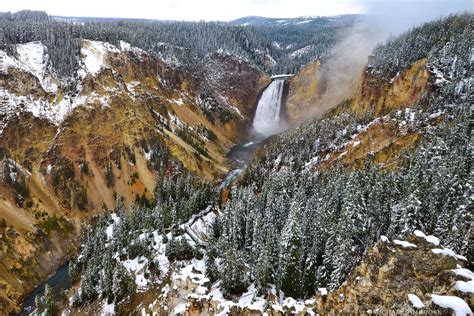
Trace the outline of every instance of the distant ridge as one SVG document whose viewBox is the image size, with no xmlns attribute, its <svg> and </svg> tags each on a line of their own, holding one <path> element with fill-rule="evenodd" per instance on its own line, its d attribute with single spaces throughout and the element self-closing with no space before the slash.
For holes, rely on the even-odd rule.
<svg viewBox="0 0 474 316">
<path fill-rule="evenodd" d="M 308 24 L 306 23 L 315 24 L 324 24 L 329 23 L 335 18 L 341 18 L 345 19 L 352 20 L 360 16 L 356 14 L 347 14 L 349 15 L 329 16 L 305 16 L 293 18 L 274 18 L 258 16 L 248 16 L 237 19 L 229 22 L 230 24 L 237 25 L 248 25 L 259 26 L 266 25 L 270 26 L 275 25 L 289 25 Z"/>
</svg>

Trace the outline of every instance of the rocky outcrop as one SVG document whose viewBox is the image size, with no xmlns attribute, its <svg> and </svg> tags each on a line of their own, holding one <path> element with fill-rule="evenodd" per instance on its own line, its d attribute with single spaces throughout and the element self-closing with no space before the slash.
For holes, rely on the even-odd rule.
<svg viewBox="0 0 474 316">
<path fill-rule="evenodd" d="M 319 60 L 316 60 L 309 63 L 300 70 L 289 82 L 289 90 L 286 105 L 286 109 L 288 120 L 291 124 L 295 125 L 308 119 L 317 112 L 317 108 L 320 107 L 319 103 L 321 99 L 324 85 L 321 76 L 321 64 Z"/>
<path fill-rule="evenodd" d="M 474 292 L 460 290 L 461 286 L 472 282 L 473 273 L 463 267 L 470 265 L 466 258 L 456 254 L 451 250 L 440 246 L 436 237 L 426 235 L 418 231 L 406 241 L 384 239 L 371 248 L 360 265 L 350 275 L 348 279 L 337 291 L 329 293 L 327 297 L 318 297 L 315 310 L 324 313 L 355 313 L 359 314 L 395 312 L 405 314 L 420 312 L 425 313 L 430 313 L 452 314 L 452 310 L 442 308 L 432 301 L 434 296 L 446 296 L 457 297 L 472 308 L 474 307 Z"/>
<path fill-rule="evenodd" d="M 370 68 L 362 74 L 361 80 L 353 101 L 350 105 L 351 110 L 360 115 L 370 112 L 377 116 L 385 115 L 395 110 L 413 106 L 429 88 L 429 82 L 430 74 L 427 68 L 427 59 L 421 59 L 416 62 L 393 78 L 386 79 L 379 76 L 375 76 L 370 73 Z"/>
<path fill-rule="evenodd" d="M 321 118 L 330 110 L 341 111 L 348 111 L 363 116 L 370 113 L 376 116 L 381 116 L 400 109 L 413 106 L 429 88 L 430 73 L 427 67 L 427 60 L 422 58 L 393 78 L 385 78 L 371 74 L 369 66 L 356 77 L 360 78 L 354 82 L 350 80 L 351 88 L 343 87 L 347 83 L 343 82 L 339 83 L 327 74 L 327 65 L 317 60 L 311 62 L 301 69 L 290 81 L 289 93 L 287 103 L 287 113 L 289 122 L 295 125 L 312 118 Z M 333 102 L 334 100 L 346 101 L 342 107 L 339 102 Z M 341 95 L 336 94 L 340 89 Z"/>
<path fill-rule="evenodd" d="M 247 123 L 252 120 L 260 94 L 263 90 L 270 82 L 270 78 L 253 65 L 238 59 L 234 56 L 222 53 L 214 53 L 208 57 L 205 63 L 205 75 L 206 80 L 223 102 L 227 102 L 230 106 L 238 110 L 241 118 Z"/>
</svg>

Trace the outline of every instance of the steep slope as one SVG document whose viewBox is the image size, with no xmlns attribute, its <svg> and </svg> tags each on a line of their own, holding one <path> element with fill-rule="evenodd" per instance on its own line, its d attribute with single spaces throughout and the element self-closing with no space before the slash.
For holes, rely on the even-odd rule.
<svg viewBox="0 0 474 316">
<path fill-rule="evenodd" d="M 63 311 L 65 315 L 114 313 L 156 313 L 162 315 L 285 315 L 330 314 L 349 313 L 364 314 L 372 312 L 424 313 L 437 312 L 449 315 L 456 307 L 460 315 L 468 315 L 474 304 L 473 273 L 469 268 L 471 263 L 465 257 L 442 245 L 437 237 L 416 231 L 405 240 L 396 239 L 390 240 L 383 235 L 367 252 L 360 263 L 340 287 L 330 291 L 323 287 L 317 288 L 307 300 L 285 297 L 274 287 L 269 288 L 264 297 L 253 284 L 240 294 L 230 297 L 225 294 L 222 282 L 212 282 L 207 271 L 207 258 L 198 256 L 198 243 L 212 240 L 212 222 L 222 214 L 214 210 L 207 210 L 182 225 L 185 231 L 201 232 L 196 240 L 190 234 L 174 235 L 170 233 L 163 235 L 159 231 L 145 225 L 138 228 L 125 250 L 128 254 L 133 251 L 133 244 L 140 240 L 147 250 L 136 257 L 122 260 L 117 257 L 115 263 L 125 267 L 131 281 L 135 286 L 130 299 L 121 302 L 108 300 L 104 298 L 95 300 L 87 304 L 81 304 L 81 294 L 73 294 L 71 302 L 66 304 Z M 92 233 L 91 239 L 98 238 L 108 230 L 108 242 L 103 251 L 117 249 L 114 244 L 120 244 L 122 236 L 121 228 L 128 220 L 123 214 L 115 213 L 105 218 L 101 218 L 100 223 Z M 185 244 L 196 256 L 187 253 L 188 258 L 170 257 L 170 242 L 174 245 Z M 81 255 L 90 256 L 87 251 L 83 251 Z M 86 249 L 92 245 L 92 241 L 86 245 Z M 99 291 L 105 292 L 106 288 L 102 287 Z"/>
<path fill-rule="evenodd" d="M 82 220 L 95 214 L 104 207 L 113 208 L 118 197 L 123 198 L 125 205 L 152 200 L 156 181 L 167 170 L 183 167 L 197 175 L 215 182 L 228 172 L 225 153 L 245 135 L 245 125 L 250 122 L 253 108 L 260 92 L 269 80 L 265 74 L 247 62 L 231 55 L 219 54 L 211 55 L 205 62 L 218 70 L 212 72 L 182 65 L 171 60 L 166 61 L 122 42 L 120 48 L 104 42 L 83 40 L 79 66 L 74 77 L 60 79 L 52 68 L 46 47 L 40 41 L 17 45 L 14 53 L 0 52 L 1 65 L 0 74 L 1 124 L 0 146 L 2 172 L 0 212 L 2 222 L 1 293 L 1 310 L 9 310 L 20 302 L 21 298 L 75 251 L 75 240 Z M 218 72 L 230 69 L 233 73 L 232 80 Z M 235 88 L 226 90 L 230 84 Z"/>
<path fill-rule="evenodd" d="M 369 59 L 353 96 L 319 119 L 313 119 L 268 141 L 244 172 L 230 196 L 220 222 L 220 235 L 213 250 L 221 262 L 232 262 L 233 276 L 220 271 L 219 277 L 227 293 L 241 295 L 242 287 L 253 285 L 263 294 L 272 283 L 287 296 L 309 298 L 317 287 L 337 288 L 358 264 L 366 252 L 382 234 L 392 238 L 407 235 L 416 229 L 439 236 L 443 243 L 472 259 L 472 229 L 471 225 L 472 185 L 471 153 L 472 149 L 471 102 L 472 82 L 472 14 L 464 14 L 425 24 L 377 48 Z M 319 101 L 317 77 L 300 86 L 310 88 L 302 99 L 309 102 L 302 107 L 317 106 Z M 292 81 L 304 82 L 304 70 L 300 77 L 296 76 L 290 82 L 290 101 Z M 244 262 L 249 272 L 237 273 Z M 237 287 L 231 283 L 236 279 L 241 281 Z M 307 67 L 317 69 L 318 63 Z"/>
<path fill-rule="evenodd" d="M 317 108 L 323 93 L 322 89 L 323 85 L 321 81 L 321 64 L 319 60 L 315 60 L 304 66 L 289 82 L 289 90 L 286 105 L 286 109 L 288 120 L 292 125 L 297 125 L 309 119 L 313 115 L 321 116 L 325 113 L 316 113 L 316 108 Z"/>
</svg>

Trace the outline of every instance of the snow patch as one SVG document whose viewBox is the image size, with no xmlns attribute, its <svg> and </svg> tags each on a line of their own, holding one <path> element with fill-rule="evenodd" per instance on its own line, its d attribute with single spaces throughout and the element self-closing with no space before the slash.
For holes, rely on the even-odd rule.
<svg viewBox="0 0 474 316">
<path fill-rule="evenodd" d="M 186 312 L 187 308 L 185 303 L 181 303 L 179 304 L 175 307 L 173 311 L 173 315 L 182 315 Z"/>
<path fill-rule="evenodd" d="M 454 251 L 448 248 L 443 248 L 445 249 L 432 249 L 432 251 L 433 253 L 442 255 L 446 256 L 450 256 L 455 257 L 455 258 L 460 260 L 467 261 L 467 258 L 461 255 L 456 254 Z"/>
<path fill-rule="evenodd" d="M 393 242 L 394 242 L 394 244 L 402 246 L 404 248 L 416 248 L 418 247 L 414 244 L 406 241 L 403 241 L 395 239 Z"/>
<path fill-rule="evenodd" d="M 455 315 L 457 316 L 461 316 L 472 315 L 472 311 L 464 300 L 458 297 L 454 296 L 445 296 L 433 294 L 431 295 L 432 299 L 432 302 L 437 305 L 444 308 L 448 308 L 454 311 Z"/>
<path fill-rule="evenodd" d="M 474 281 L 472 280 L 470 281 L 456 281 L 455 288 L 459 291 L 465 293 L 474 293 Z"/>
<path fill-rule="evenodd" d="M 113 303 L 109 304 L 108 305 L 106 301 L 103 305 L 100 315 L 103 316 L 108 316 L 115 315 L 115 304 Z"/>
<path fill-rule="evenodd" d="M 130 44 L 126 42 L 121 40 L 120 43 L 120 49 L 123 51 L 129 51 L 131 47 L 131 45 Z"/>
<path fill-rule="evenodd" d="M 3 72 L 10 68 L 18 68 L 35 76 L 39 81 L 43 89 L 47 92 L 56 93 L 58 87 L 55 80 L 47 70 L 50 70 L 49 63 L 49 56 L 47 53 L 47 48 L 40 42 L 37 41 L 16 45 L 16 57 L 8 56 L 5 51 L 0 51 L 0 71 Z"/>
<path fill-rule="evenodd" d="M 18 96 L 7 91 L 4 88 L 0 87 L 0 98 L 3 102 L 3 107 L 0 112 L 4 113 L 7 115 L 21 111 L 31 112 L 35 117 L 47 119 L 48 120 L 56 125 L 62 122 L 72 111 L 76 107 L 84 104 L 88 101 L 93 102 L 97 100 L 95 95 L 87 96 L 74 96 L 76 97 L 66 96 L 59 101 L 56 100 L 50 103 L 48 100 L 36 99 L 29 95 L 27 96 Z"/>
<path fill-rule="evenodd" d="M 291 53 L 290 56 L 291 58 L 295 58 L 300 57 L 308 53 L 312 47 L 311 45 L 304 47 L 297 50 Z"/>
<path fill-rule="evenodd" d="M 408 294 L 408 298 L 413 306 L 418 309 L 424 308 L 425 306 L 422 302 L 419 297 L 414 294 Z"/>
<path fill-rule="evenodd" d="M 474 273 L 470 270 L 466 268 L 459 268 L 451 270 L 457 275 L 463 277 L 467 279 L 474 280 Z"/>
<path fill-rule="evenodd" d="M 422 232 L 419 230 L 415 230 L 414 233 L 417 237 L 423 238 L 428 242 L 436 246 L 438 246 L 440 243 L 439 239 L 437 237 L 430 235 L 426 235 Z"/>
<path fill-rule="evenodd" d="M 107 67 L 107 54 L 114 52 L 120 52 L 115 46 L 105 42 L 97 41 L 84 40 L 81 50 L 81 53 L 83 57 L 83 62 L 85 67 L 86 73 L 81 73 L 83 78 L 88 72 L 95 76 L 103 67 Z"/>
</svg>

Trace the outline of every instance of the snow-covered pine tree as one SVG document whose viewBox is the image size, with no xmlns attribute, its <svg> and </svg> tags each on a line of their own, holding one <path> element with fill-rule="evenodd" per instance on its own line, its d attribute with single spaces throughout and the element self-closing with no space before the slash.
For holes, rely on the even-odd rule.
<svg viewBox="0 0 474 316">
<path fill-rule="evenodd" d="M 229 297 L 233 294 L 238 294 L 244 292 L 248 285 L 248 279 L 247 268 L 244 262 L 243 254 L 240 250 L 236 249 L 229 245 L 228 244 L 223 261 L 223 265 L 221 275 L 223 292 L 226 297 Z"/>
<path fill-rule="evenodd" d="M 44 310 L 44 314 L 47 316 L 52 316 L 56 314 L 56 304 L 52 290 L 52 288 L 47 284 L 45 285 L 44 300 L 45 307 Z"/>
<path fill-rule="evenodd" d="M 278 283 L 279 287 L 285 294 L 285 295 L 297 298 L 301 295 L 301 280 L 302 274 L 301 267 L 302 245 L 302 240 L 299 213 L 301 213 L 301 207 L 294 202 L 290 208 L 288 219 L 283 229 L 281 239 L 279 270 Z"/>
</svg>

